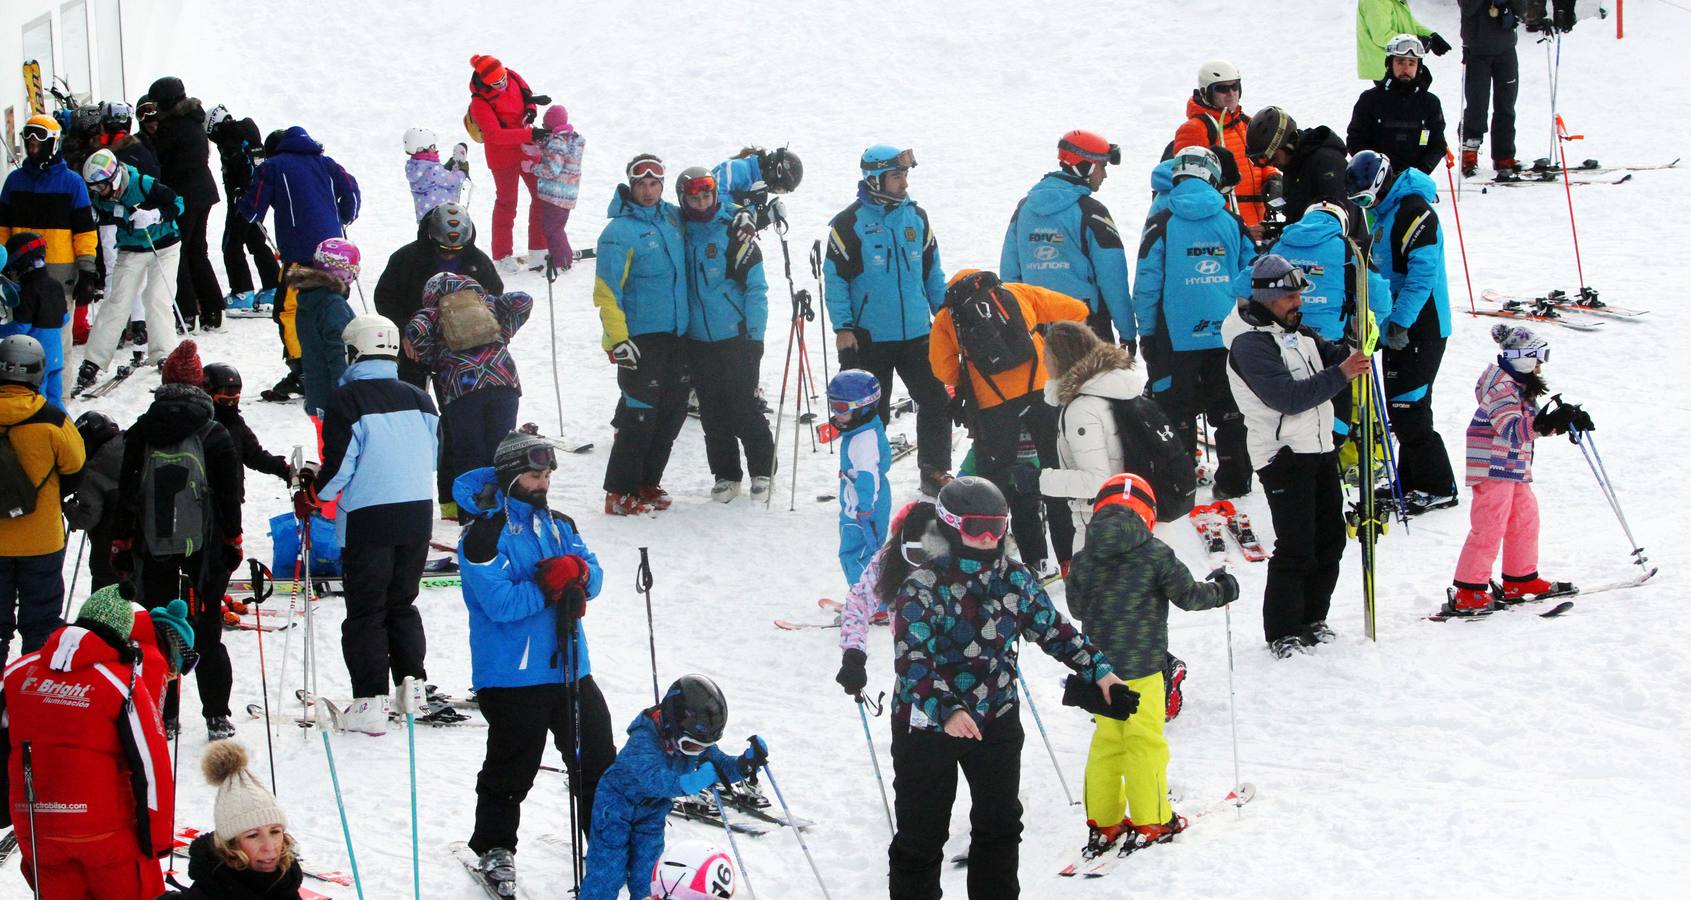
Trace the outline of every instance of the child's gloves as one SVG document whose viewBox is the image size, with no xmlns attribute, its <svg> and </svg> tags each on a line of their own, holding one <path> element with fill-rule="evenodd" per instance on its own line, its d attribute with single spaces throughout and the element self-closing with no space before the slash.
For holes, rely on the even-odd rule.
<svg viewBox="0 0 1691 900">
<path fill-rule="evenodd" d="M 1126 720 L 1138 709 L 1139 695 L 1124 684 L 1114 684 L 1108 700 L 1096 683 L 1079 675 L 1070 674 L 1065 681 L 1062 705 L 1073 706 L 1094 714 L 1118 720 Z"/>
<path fill-rule="evenodd" d="M 1223 607 L 1238 599 L 1240 592 L 1239 584 L 1235 576 L 1227 572 L 1222 568 L 1216 568 L 1209 573 L 1206 580 L 1216 585 L 1221 590 Z"/>
<path fill-rule="evenodd" d="M 738 757 L 737 762 L 740 773 L 747 778 L 753 776 L 758 769 L 768 765 L 768 750 L 766 742 L 759 736 L 753 735 L 748 740 L 748 749 Z"/>
<path fill-rule="evenodd" d="M 849 649 L 843 652 L 841 665 L 835 679 L 848 696 L 856 696 L 866 687 L 867 677 L 865 669 L 866 655 L 862 650 Z"/>
</svg>

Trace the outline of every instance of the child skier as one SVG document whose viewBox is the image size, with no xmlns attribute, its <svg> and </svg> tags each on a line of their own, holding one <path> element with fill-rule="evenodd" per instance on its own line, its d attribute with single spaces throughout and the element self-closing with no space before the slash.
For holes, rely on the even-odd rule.
<svg viewBox="0 0 1691 900">
<path fill-rule="evenodd" d="M 1123 473 L 1106 480 L 1096 496 L 1084 546 L 1074 559 L 1066 586 L 1068 606 L 1132 691 L 1148 697 L 1163 696 L 1170 602 L 1189 611 L 1225 606 L 1239 596 L 1237 579 L 1218 568 L 1204 582 L 1196 582 L 1172 550 L 1152 534 L 1156 519 L 1156 498 L 1150 483 L 1136 474 Z M 1097 715 L 1084 781 L 1089 838 L 1081 860 L 1092 860 L 1109 851 L 1125 833 L 1139 845 L 1168 840 L 1186 824 L 1170 809 L 1166 772 L 1170 754 L 1163 733 L 1165 709 L 1146 702 L 1124 721 Z"/>
<path fill-rule="evenodd" d="M 360 270 L 360 251 L 351 242 L 340 238 L 330 238 L 321 242 L 314 254 L 312 267 L 296 267 L 285 277 L 285 284 L 296 291 L 295 326 L 299 341 L 305 411 L 317 427 L 320 452 L 322 441 L 322 421 L 331 397 L 347 367 L 347 354 L 342 332 L 355 316 L 348 302 L 348 293 Z"/>
<path fill-rule="evenodd" d="M 891 509 L 891 491 L 887 473 L 892 460 L 884 424 L 878 413 L 881 391 L 877 378 L 862 369 L 848 369 L 838 372 L 828 383 L 827 392 L 831 421 L 840 434 L 840 537 L 839 558 L 848 584 L 855 584 L 886 536 Z"/>
<path fill-rule="evenodd" d="M 573 253 L 566 231 L 568 219 L 577 202 L 585 138 L 569 124 L 567 110 L 561 105 L 553 105 L 544 113 L 543 122 L 547 134 L 539 144 L 540 157 L 533 165 L 541 211 L 541 220 L 547 243 L 549 275 L 556 271 L 569 269 L 573 262 Z"/>
<path fill-rule="evenodd" d="M 50 274 L 46 264 L 47 243 L 41 235 L 28 231 L 14 231 L 0 250 L 0 299 L 7 307 L 0 311 L 0 337 L 16 334 L 29 334 L 41 344 L 45 355 L 45 369 L 40 393 L 51 404 L 64 409 L 62 374 L 66 355 L 62 346 L 63 327 L 69 314 L 64 285 Z M 15 284 L 16 296 L 8 296 Z"/>
<path fill-rule="evenodd" d="M 726 724 L 726 701 L 719 688 L 703 675 L 685 675 L 672 684 L 659 705 L 642 711 L 627 729 L 629 739 L 598 783 L 585 873 L 579 900 L 615 900 L 625 884 L 631 897 L 644 897 L 655 865 L 664 853 L 664 830 L 672 799 L 692 795 L 715 785 L 737 783 L 753 775 L 769 761 L 767 743 L 756 734 L 748 739 L 748 749 L 735 758 L 716 748 Z"/>
<path fill-rule="evenodd" d="M 1535 404 L 1548 390 L 1540 372 L 1549 355 L 1548 343 L 1523 326 L 1497 324 L 1490 334 L 1501 349 L 1498 357 L 1483 371 L 1475 390 L 1479 405 L 1467 429 L 1466 482 L 1473 492 L 1470 529 L 1456 567 L 1446 613 L 1469 616 L 1486 614 L 1504 604 L 1575 592 L 1572 583 L 1547 581 L 1538 575 L 1538 508 L 1530 482 L 1535 435 L 1563 434 L 1571 427 L 1584 432 L 1593 429 L 1589 415 L 1575 404 L 1535 412 Z M 1501 593 L 1494 593 L 1489 577 L 1501 544 L 1503 575 Z"/>
<path fill-rule="evenodd" d="M 947 552 L 948 546 L 939 534 L 935 505 L 924 498 L 907 503 L 891 518 L 889 537 L 850 589 L 840 613 L 842 663 L 835 679 L 848 696 L 856 696 L 866 687 L 867 633 L 871 624 L 887 625 L 890 618 L 888 605 L 912 570 Z"/>
<path fill-rule="evenodd" d="M 433 209 L 447 202 L 459 202 L 463 186 L 467 179 L 467 145 L 460 144 L 452 157 L 444 164 L 440 162 L 436 136 L 431 130 L 411 127 L 403 136 L 404 152 L 409 156 L 404 168 L 413 198 L 416 218 L 419 223 Z"/>
</svg>

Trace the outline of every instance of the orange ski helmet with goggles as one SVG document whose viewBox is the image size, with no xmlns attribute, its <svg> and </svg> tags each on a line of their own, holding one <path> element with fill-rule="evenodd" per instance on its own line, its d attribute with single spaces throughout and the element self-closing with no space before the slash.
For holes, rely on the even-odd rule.
<svg viewBox="0 0 1691 900">
<path fill-rule="evenodd" d="M 1093 499 L 1093 511 L 1097 513 L 1112 505 L 1125 506 L 1139 515 L 1148 529 L 1155 529 L 1157 503 L 1154 490 L 1146 479 L 1134 473 L 1122 473 L 1113 476 L 1105 481 Z"/>
<path fill-rule="evenodd" d="M 1121 160 L 1120 146 L 1110 143 L 1098 133 L 1082 130 L 1071 130 L 1061 137 L 1058 146 L 1058 162 L 1065 171 L 1084 177 L 1090 174 L 1094 166 L 1104 164 L 1119 165 Z"/>
</svg>

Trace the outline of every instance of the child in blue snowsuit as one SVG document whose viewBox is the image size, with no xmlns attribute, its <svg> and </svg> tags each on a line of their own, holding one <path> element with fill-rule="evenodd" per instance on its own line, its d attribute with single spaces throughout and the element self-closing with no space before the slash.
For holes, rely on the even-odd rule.
<svg viewBox="0 0 1691 900">
<path fill-rule="evenodd" d="M 848 584 L 855 584 L 885 539 L 891 512 L 891 490 L 887 474 L 892 460 L 884 424 L 878 414 L 880 388 L 877 379 L 865 370 L 849 369 L 837 373 L 827 386 L 831 420 L 840 433 L 840 480 L 839 559 Z"/>
</svg>

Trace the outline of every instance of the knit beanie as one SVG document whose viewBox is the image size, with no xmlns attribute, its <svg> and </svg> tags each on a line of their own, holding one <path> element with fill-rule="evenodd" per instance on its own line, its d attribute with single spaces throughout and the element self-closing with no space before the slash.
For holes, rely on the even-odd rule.
<svg viewBox="0 0 1691 900">
<path fill-rule="evenodd" d="M 1252 288 L 1251 299 L 1259 304 L 1267 304 L 1290 294 L 1307 289 L 1309 284 L 1302 271 L 1278 254 L 1267 254 L 1260 257 L 1253 263 L 1250 276 Z"/>
<path fill-rule="evenodd" d="M 286 815 L 276 799 L 248 769 L 248 755 L 242 744 L 232 740 L 219 740 L 208 745 L 202 758 L 202 770 L 209 784 L 217 788 L 214 806 L 214 823 L 217 840 L 231 842 L 249 830 L 271 825 L 280 825 L 285 829 L 288 823 Z"/>
<path fill-rule="evenodd" d="M 161 372 L 161 383 L 167 385 L 172 384 L 203 385 L 204 379 L 202 365 L 197 353 L 197 344 L 191 339 L 183 339 L 165 360 Z"/>
<path fill-rule="evenodd" d="M 507 77 L 507 72 L 500 60 L 490 55 L 474 55 L 469 59 L 477 78 L 485 85 L 492 86 Z"/>
<path fill-rule="evenodd" d="M 494 464 L 500 489 L 505 491 L 515 478 L 527 472 L 556 469 L 554 445 L 545 437 L 518 430 L 509 432 L 499 443 L 494 454 Z M 548 466 L 536 465 L 536 457 L 551 461 Z"/>
<path fill-rule="evenodd" d="M 1540 362 L 1548 361 L 1548 343 L 1524 326 L 1499 323 L 1492 328 L 1491 337 L 1501 348 L 1500 361 L 1514 371 L 1521 374 L 1532 372 Z"/>
<path fill-rule="evenodd" d="M 554 104 L 547 109 L 542 119 L 544 127 L 549 131 L 558 132 L 568 132 L 573 130 L 569 122 L 567 109 L 560 104 Z"/>
<path fill-rule="evenodd" d="M 178 597 L 162 607 L 155 607 L 149 610 L 149 616 L 153 622 L 157 645 L 171 656 L 172 671 L 181 672 L 183 667 L 184 652 L 193 649 L 195 642 L 192 626 L 188 618 L 188 604 Z"/>
<path fill-rule="evenodd" d="M 77 612 L 76 623 L 84 625 L 98 625 L 108 630 L 121 640 L 126 641 L 131 637 L 134 620 L 134 610 L 129 600 L 122 596 L 117 585 L 110 585 L 91 594 Z"/>
</svg>

